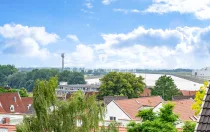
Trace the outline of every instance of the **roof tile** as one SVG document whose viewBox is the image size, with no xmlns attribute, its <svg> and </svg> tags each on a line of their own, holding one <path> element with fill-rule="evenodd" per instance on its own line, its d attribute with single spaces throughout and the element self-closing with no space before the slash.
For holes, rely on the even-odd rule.
<svg viewBox="0 0 210 132">
<path fill-rule="evenodd" d="M 133 120 L 138 120 L 140 119 L 136 117 L 136 116 L 138 112 L 140 107 L 145 106 L 155 107 L 156 106 L 162 102 L 163 102 L 163 99 L 159 96 L 152 96 L 150 97 L 144 97 L 131 99 L 121 100 L 116 100 L 114 101 L 128 116 Z"/>
</svg>

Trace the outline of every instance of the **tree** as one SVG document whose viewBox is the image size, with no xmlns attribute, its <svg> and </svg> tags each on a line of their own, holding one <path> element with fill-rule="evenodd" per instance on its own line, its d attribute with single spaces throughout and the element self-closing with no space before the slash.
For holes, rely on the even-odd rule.
<svg viewBox="0 0 210 132">
<path fill-rule="evenodd" d="M 6 86 L 7 84 L 7 78 L 8 76 L 13 74 L 19 71 L 14 67 L 16 66 L 10 65 L 0 65 L 0 86 Z"/>
<path fill-rule="evenodd" d="M 196 122 L 188 121 L 187 120 L 184 124 L 183 128 L 183 132 L 194 132 L 196 124 Z"/>
<path fill-rule="evenodd" d="M 58 75 L 59 81 L 64 81 L 69 83 L 67 84 L 85 84 L 86 83 L 84 77 L 85 76 L 81 73 L 77 72 L 73 72 L 65 70 L 66 71 L 64 71 L 58 74 L 60 75 Z"/>
<path fill-rule="evenodd" d="M 162 76 L 157 80 L 153 89 L 152 90 L 152 95 L 153 95 L 157 96 L 155 95 L 163 96 L 161 97 L 165 100 L 172 100 L 172 96 L 176 95 L 180 95 L 181 94 L 175 84 L 172 78 L 169 76 L 163 75 L 165 76 Z"/>
<path fill-rule="evenodd" d="M 208 81 L 205 81 L 203 86 L 200 87 L 199 91 L 196 92 L 195 99 L 194 98 L 195 102 L 194 104 L 193 102 L 192 108 L 195 112 L 195 115 L 198 115 L 200 112 L 202 103 L 206 92 L 206 88 L 208 87 Z"/>
<path fill-rule="evenodd" d="M 133 122 L 127 125 L 128 132 L 177 132 L 177 130 L 175 126 L 175 122 L 178 120 L 178 116 L 173 113 L 174 104 L 168 103 L 163 105 L 163 108 L 161 108 L 159 113 L 154 113 L 151 109 L 147 110 L 142 110 L 136 115 L 143 119 L 143 122 L 141 123 L 137 123 Z"/>
<path fill-rule="evenodd" d="M 87 96 L 81 91 L 74 93 L 70 100 L 66 101 L 60 101 L 56 100 L 55 91 L 58 83 L 57 78 L 53 77 L 48 81 L 42 81 L 38 80 L 36 81 L 33 93 L 34 94 L 33 99 L 34 100 L 33 105 L 36 114 L 31 116 L 24 117 L 23 123 L 18 125 L 17 126 L 17 132 L 53 132 L 51 131 L 58 132 L 81 132 L 85 131 L 86 132 L 99 131 L 99 123 L 103 118 L 103 109 L 96 100 L 95 96 Z"/>
<path fill-rule="evenodd" d="M 23 97 L 28 97 L 29 96 L 26 89 L 25 88 L 17 89 L 10 89 L 0 88 L 0 93 L 4 93 L 13 92 L 19 92 L 20 96 Z"/>
<path fill-rule="evenodd" d="M 13 74 L 8 76 L 7 78 L 7 82 L 9 86 L 9 87 L 18 88 L 18 89 L 26 86 L 27 73 L 25 72 L 17 72 Z"/>
<path fill-rule="evenodd" d="M 137 77 L 136 76 L 135 74 L 129 73 L 115 72 L 111 72 L 107 74 L 102 78 L 100 80 L 101 83 L 99 91 L 101 95 L 101 97 L 105 96 L 109 96 L 120 95 L 128 96 L 128 98 L 134 98 L 139 97 L 140 93 L 142 93 L 145 86 L 145 82 L 144 84 L 143 79 L 141 76 Z"/>
<path fill-rule="evenodd" d="M 156 117 L 156 115 L 153 111 L 153 109 L 145 109 L 143 110 L 142 110 L 138 112 L 137 117 L 139 117 L 143 120 L 141 121 L 147 121 L 147 120 L 151 121 L 155 119 Z"/>
<path fill-rule="evenodd" d="M 22 88 L 18 90 L 21 97 L 28 97 L 29 96 L 27 90 L 24 88 Z"/>
</svg>

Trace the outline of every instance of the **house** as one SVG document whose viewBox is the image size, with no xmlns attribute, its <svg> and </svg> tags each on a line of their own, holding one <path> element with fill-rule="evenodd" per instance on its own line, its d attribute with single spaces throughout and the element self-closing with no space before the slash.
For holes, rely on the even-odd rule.
<svg viewBox="0 0 210 132">
<path fill-rule="evenodd" d="M 32 104 L 32 98 L 21 98 L 18 92 L 14 92 L 16 93 L 0 93 L 0 112 L 3 113 L 23 113 L 27 112 L 27 111 Z"/>
<path fill-rule="evenodd" d="M 176 95 L 177 96 L 172 96 L 172 101 L 180 100 L 187 99 L 194 99 L 196 97 L 194 96 L 188 96 Z"/>
<path fill-rule="evenodd" d="M 98 92 L 99 90 L 99 85 L 95 84 L 97 85 L 89 84 L 80 84 L 68 85 L 67 82 L 60 82 L 59 87 L 58 85 L 58 89 L 56 89 L 57 98 L 58 97 L 62 97 L 66 95 L 67 93 L 71 93 L 75 92 L 79 90 L 83 91 L 84 93 L 89 92 Z"/>
<path fill-rule="evenodd" d="M 193 91 L 185 90 L 180 90 L 180 92 L 181 92 L 183 96 L 195 96 L 197 91 Z"/>
<path fill-rule="evenodd" d="M 16 125 L 2 124 L 0 124 L 0 132 L 16 132 Z"/>
<path fill-rule="evenodd" d="M 189 99 L 191 99 L 189 98 L 194 99 L 197 91 L 181 90 L 178 90 L 183 94 L 181 95 L 177 95 L 172 97 L 172 100 L 178 100 Z"/>
<path fill-rule="evenodd" d="M 206 96 L 205 94 L 204 99 L 202 104 L 202 108 L 200 112 L 198 120 L 197 119 L 197 124 L 195 130 L 197 132 L 206 132 L 210 131 L 210 85 L 207 89 Z"/>
<path fill-rule="evenodd" d="M 30 109 L 32 104 L 33 104 L 33 99 L 29 97 L 20 97 L 19 93 L 17 92 L 13 92 L 15 93 L 0 93 L 0 124 L 4 124 L 15 125 L 23 121 L 23 115 Z"/>
<path fill-rule="evenodd" d="M 151 96 L 151 90 L 148 88 L 144 88 L 144 90 L 142 94 L 139 95 L 142 97 L 146 97 Z"/>
<path fill-rule="evenodd" d="M 173 111 L 173 112 L 179 116 L 179 121 L 177 123 L 176 128 L 182 128 L 182 125 L 183 127 L 185 121 L 192 121 L 196 122 L 197 120 L 197 116 L 195 116 L 195 112 L 193 111 L 191 107 L 192 107 L 192 105 L 195 101 L 192 99 L 182 99 L 184 100 L 179 100 L 171 101 L 171 103 L 175 104 Z M 157 106 L 152 110 L 155 112 L 159 112 L 160 108 L 162 108 L 162 105 L 166 103 L 167 103 L 169 102 L 166 102 L 162 103 Z"/>
<path fill-rule="evenodd" d="M 109 103 L 106 107 L 105 121 L 114 121 L 112 120 L 119 122 L 117 123 L 121 123 L 121 126 L 125 126 L 131 121 L 141 122 L 141 119 L 136 117 L 137 114 L 139 110 L 147 108 L 153 108 L 157 106 L 158 105 L 163 102 L 163 99 L 159 96 L 153 96 L 149 97 L 143 97 L 131 99 L 118 100 L 114 100 Z"/>
<path fill-rule="evenodd" d="M 104 99 L 104 104 L 107 105 L 112 101 L 115 100 L 121 100 L 128 99 L 128 97 L 126 96 L 104 96 L 103 101 Z"/>
</svg>

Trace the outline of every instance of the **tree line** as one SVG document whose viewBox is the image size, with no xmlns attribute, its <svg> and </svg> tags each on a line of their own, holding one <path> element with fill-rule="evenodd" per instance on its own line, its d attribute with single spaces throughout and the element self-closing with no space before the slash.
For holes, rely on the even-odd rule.
<svg viewBox="0 0 210 132">
<path fill-rule="evenodd" d="M 18 89 L 22 88 L 26 88 L 28 92 L 29 91 L 32 91 L 34 86 L 35 80 L 39 79 L 40 80 L 48 80 L 52 77 L 58 76 L 58 81 L 63 81 L 68 82 L 68 84 L 86 84 L 83 73 L 75 72 L 68 71 L 66 70 L 62 72 L 58 69 L 34 69 L 31 71 L 18 71 L 18 70 L 15 66 L 11 65 L 0 65 L 0 86 L 3 87 L 7 86 L 10 87 Z"/>
</svg>

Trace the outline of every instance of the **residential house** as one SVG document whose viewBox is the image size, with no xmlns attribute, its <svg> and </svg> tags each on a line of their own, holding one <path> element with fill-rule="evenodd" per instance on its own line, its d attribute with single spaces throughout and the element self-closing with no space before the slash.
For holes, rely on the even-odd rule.
<svg viewBox="0 0 210 132">
<path fill-rule="evenodd" d="M 58 97 L 62 97 L 66 96 L 66 94 L 70 93 L 70 94 L 79 90 L 83 91 L 84 93 L 89 92 L 98 92 L 99 90 L 99 85 L 95 84 L 97 85 L 91 84 L 80 84 L 68 85 L 67 82 L 60 82 L 59 87 L 58 85 L 58 89 L 56 89 L 57 98 Z"/>
<path fill-rule="evenodd" d="M 149 108 L 153 108 L 157 106 L 158 105 L 163 102 L 163 99 L 159 96 L 153 96 L 149 97 L 145 97 L 130 99 L 118 100 L 114 100 L 109 103 L 106 107 L 107 110 L 105 116 L 105 120 L 106 122 L 113 121 L 113 120 L 116 121 L 122 125 L 120 126 L 125 126 L 131 121 L 141 122 L 141 119 L 137 117 L 136 116 L 138 112 L 139 111 L 143 109 Z"/>
<path fill-rule="evenodd" d="M 183 94 L 181 95 L 177 95 L 172 97 L 172 100 L 178 100 L 189 99 L 191 99 L 189 98 L 194 99 L 197 91 L 181 90 L 179 91 Z"/>
<path fill-rule="evenodd" d="M 0 124 L 0 132 L 16 132 L 16 125 L 2 124 Z"/>
<path fill-rule="evenodd" d="M 148 88 L 144 88 L 144 90 L 142 94 L 139 95 L 142 97 L 147 97 L 151 96 L 151 90 Z"/>
<path fill-rule="evenodd" d="M 0 124 L 5 124 L 4 120 L 7 119 L 9 119 L 9 123 L 7 122 L 5 123 L 15 125 L 23 121 L 23 115 L 30 109 L 33 102 L 33 99 L 28 97 L 20 97 L 19 93 L 17 92 L 14 93 L 0 93 Z"/>
<path fill-rule="evenodd" d="M 173 112 L 179 116 L 179 121 L 177 121 L 177 122 L 176 128 L 182 128 L 184 124 L 185 121 L 192 121 L 196 122 L 197 120 L 197 116 L 195 116 L 195 111 L 192 110 L 192 105 L 194 102 L 194 100 L 192 99 L 182 99 L 184 100 L 179 100 L 171 101 L 171 103 L 175 104 Z M 169 102 L 166 102 L 162 103 L 157 106 L 152 110 L 155 112 L 159 112 L 160 108 L 162 108 L 162 105 L 166 103 L 167 103 Z"/>
<path fill-rule="evenodd" d="M 197 124 L 195 130 L 197 132 L 209 132 L 210 130 L 210 85 L 207 89 L 206 96 L 205 94 L 204 99 L 202 104 L 202 108 L 200 112 L 199 117 L 197 121 Z"/>
<path fill-rule="evenodd" d="M 195 96 L 197 91 L 193 91 L 185 90 L 180 90 L 180 92 L 181 92 L 183 96 Z"/>
<path fill-rule="evenodd" d="M 104 104 L 107 105 L 112 101 L 115 100 L 121 100 L 128 99 L 128 97 L 126 96 L 104 96 L 103 100 L 104 98 Z"/>
</svg>

